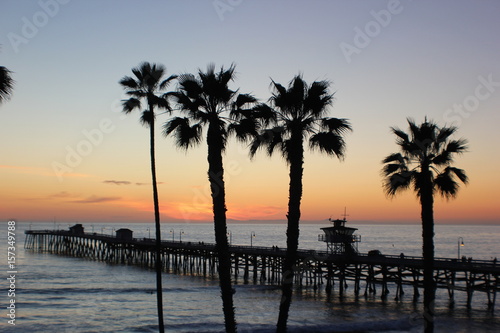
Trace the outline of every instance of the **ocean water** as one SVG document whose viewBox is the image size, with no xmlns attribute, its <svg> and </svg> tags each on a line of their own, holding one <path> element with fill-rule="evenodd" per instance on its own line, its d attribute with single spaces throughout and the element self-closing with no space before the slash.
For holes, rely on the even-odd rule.
<svg viewBox="0 0 500 333">
<path fill-rule="evenodd" d="M 17 223 L 16 228 L 16 266 L 15 282 L 16 326 L 8 324 L 9 286 L 7 260 L 7 223 L 1 223 L 2 237 L 0 244 L 2 272 L 1 289 L 2 315 L 0 321 L 0 332 L 157 332 L 155 281 L 155 272 L 134 266 L 114 265 L 95 261 L 23 250 L 24 229 L 66 229 L 68 224 Z M 329 296 L 322 289 L 316 290 L 304 288 L 294 294 L 289 320 L 290 332 L 422 332 L 421 298 L 417 303 L 413 303 L 413 291 L 405 286 L 406 293 L 400 301 L 394 301 L 395 287 L 384 301 L 377 295 L 354 297 L 351 285 L 345 298 L 340 299 L 335 291 Z M 224 332 L 222 306 L 217 280 L 183 275 L 163 274 L 165 323 L 167 332 Z M 447 291 L 438 290 L 436 305 L 437 312 L 436 332 L 500 332 L 500 317 L 498 310 L 488 311 L 485 294 L 475 292 L 470 311 L 465 306 L 465 293 L 455 292 L 455 308 L 450 309 Z M 239 332 L 274 332 L 281 292 L 275 285 L 247 284 L 237 281 L 234 298 Z M 476 259 L 490 260 L 500 256 L 500 226 L 436 226 L 436 256 L 441 257 L 456 258 L 458 254 L 458 238 L 463 237 L 464 246 L 460 248 L 461 254 Z M 362 237 L 359 252 L 377 249 L 386 254 L 421 255 L 421 231 L 419 225 L 352 225 Z M 285 224 L 243 224 L 229 223 L 231 244 L 286 247 Z M 162 239 L 214 242 L 212 224 L 162 224 Z M 84 224 L 85 231 L 112 234 L 116 229 L 127 227 L 134 231 L 134 237 L 148 237 L 155 234 L 153 224 L 96 224 Z M 301 229 L 300 249 L 326 250 L 324 243 L 317 241 L 317 235 L 323 232 L 318 228 L 328 226 L 326 222 L 321 225 L 302 224 Z"/>
</svg>

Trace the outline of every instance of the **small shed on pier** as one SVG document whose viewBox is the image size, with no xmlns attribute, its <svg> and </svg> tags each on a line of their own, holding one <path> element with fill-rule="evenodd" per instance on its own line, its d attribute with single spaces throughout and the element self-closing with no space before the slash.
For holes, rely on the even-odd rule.
<svg viewBox="0 0 500 333">
<path fill-rule="evenodd" d="M 133 238 L 133 231 L 127 228 L 123 228 L 116 230 L 116 238 L 124 240 L 132 240 Z"/>
<path fill-rule="evenodd" d="M 75 224 L 74 226 L 70 227 L 69 228 L 70 233 L 76 235 L 80 235 L 84 234 L 84 228 L 82 224 Z"/>
</svg>

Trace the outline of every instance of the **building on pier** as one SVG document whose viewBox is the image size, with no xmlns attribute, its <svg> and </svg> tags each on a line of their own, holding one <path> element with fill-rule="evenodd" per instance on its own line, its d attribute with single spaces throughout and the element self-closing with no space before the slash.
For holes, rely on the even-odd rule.
<svg viewBox="0 0 500 333">
<path fill-rule="evenodd" d="M 133 231 L 127 228 L 122 228 L 117 230 L 116 231 L 116 237 L 117 239 L 126 240 L 132 240 L 133 238 Z"/>
<path fill-rule="evenodd" d="M 84 228 L 82 224 L 75 224 L 74 226 L 70 227 L 69 228 L 69 232 L 74 235 L 83 235 L 84 233 Z"/>
<path fill-rule="evenodd" d="M 358 229 L 345 226 L 346 220 L 346 215 L 344 212 L 344 218 L 340 219 L 332 220 L 330 217 L 329 221 L 333 223 L 332 227 L 320 228 L 325 233 L 318 235 L 318 240 L 326 243 L 327 247 L 327 253 L 334 254 L 342 254 L 351 255 L 358 254 L 358 244 L 361 240 L 361 236 L 353 233 Z"/>
</svg>

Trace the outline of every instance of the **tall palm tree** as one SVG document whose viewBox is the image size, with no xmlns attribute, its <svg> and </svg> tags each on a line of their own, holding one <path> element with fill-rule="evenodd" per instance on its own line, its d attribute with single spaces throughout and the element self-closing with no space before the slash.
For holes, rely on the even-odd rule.
<svg viewBox="0 0 500 333">
<path fill-rule="evenodd" d="M 235 78 L 235 66 L 231 65 L 227 70 L 223 67 L 217 72 L 214 64 L 210 64 L 205 72 L 199 70 L 197 76 L 190 74 L 184 74 L 179 77 L 179 87 L 175 95 L 180 111 L 188 117 L 174 117 L 164 125 L 165 135 L 171 134 L 175 135 L 177 145 L 186 150 L 200 143 L 203 137 L 203 127 L 207 128 L 206 139 L 208 150 L 208 177 L 211 189 L 216 247 L 218 258 L 218 269 L 226 331 L 235 332 L 237 328 L 233 300 L 233 292 L 231 278 L 231 265 L 227 235 L 223 153 L 226 147 L 229 134 L 234 133 L 238 139 L 244 140 L 247 134 L 255 131 L 256 122 L 251 118 L 251 110 L 243 108 L 255 102 L 255 98 L 247 94 L 239 94 L 237 90 L 231 90 L 228 85 Z"/>
<path fill-rule="evenodd" d="M 0 103 L 1 103 L 6 100 L 9 99 L 12 93 L 14 84 L 14 81 L 11 76 L 11 71 L 9 71 L 6 67 L 0 66 Z"/>
<path fill-rule="evenodd" d="M 435 192 L 447 198 L 456 197 L 459 185 L 455 178 L 466 184 L 468 180 L 464 170 L 452 167 L 454 155 L 464 153 L 467 148 L 467 141 L 463 139 L 455 140 L 449 139 L 457 131 L 456 127 L 440 127 L 433 122 L 426 119 L 422 124 L 418 125 L 411 119 L 407 119 L 409 126 L 409 134 L 395 127 L 391 128 L 393 133 L 397 136 L 396 142 L 400 149 L 400 152 L 388 155 L 383 161 L 384 188 L 387 195 L 393 197 L 398 193 L 411 187 L 416 193 L 421 205 L 421 213 L 423 244 L 424 276 L 424 304 L 425 332 L 433 332 L 434 322 L 435 281 L 433 276 L 434 264 L 434 216 L 433 212 L 434 196 Z"/>
<path fill-rule="evenodd" d="M 261 131 L 259 136 L 254 139 L 250 149 L 250 155 L 254 156 L 260 148 L 265 148 L 270 157 L 277 148 L 289 166 L 289 189 L 287 237 L 287 250 L 283 268 L 282 297 L 277 325 L 277 330 L 282 333 L 287 330 L 288 314 L 292 298 L 292 290 L 299 235 L 300 207 L 302 195 L 302 186 L 304 155 L 304 141 L 309 139 L 309 145 L 311 149 L 318 149 L 322 152 L 343 159 L 346 145 L 343 136 L 346 132 L 351 130 L 351 126 L 347 119 L 327 117 L 328 112 L 333 100 L 333 94 L 328 93 L 329 81 L 316 81 L 309 85 L 303 80 L 301 76 L 297 74 L 292 80 L 287 88 L 278 83 L 272 81 L 273 92 L 270 101 L 270 105 L 262 104 L 255 107 L 259 117 L 263 119 L 268 128 Z"/>
<path fill-rule="evenodd" d="M 159 328 L 159 332 L 164 332 L 162 288 L 161 238 L 160 215 L 158 196 L 155 160 L 155 120 L 156 118 L 155 109 L 161 109 L 170 112 L 171 110 L 168 100 L 170 93 L 164 92 L 167 87 L 177 76 L 173 75 L 165 79 L 166 70 L 163 65 L 145 62 L 136 67 L 131 70 L 135 77 L 124 76 L 119 82 L 123 87 L 130 98 L 123 101 L 123 111 L 127 114 L 136 109 L 143 110 L 140 121 L 144 125 L 149 127 L 150 131 L 150 150 L 153 196 L 156 234 L 156 261 L 155 265 L 156 271 L 157 301 Z"/>
</svg>

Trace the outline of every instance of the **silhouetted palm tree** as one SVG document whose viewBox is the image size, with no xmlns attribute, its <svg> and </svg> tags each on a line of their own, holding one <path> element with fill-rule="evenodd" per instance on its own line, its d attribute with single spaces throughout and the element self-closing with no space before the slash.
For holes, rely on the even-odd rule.
<svg viewBox="0 0 500 333">
<path fill-rule="evenodd" d="M 328 93 L 329 81 L 316 81 L 309 85 L 299 75 L 294 77 L 287 88 L 277 83 L 272 80 L 273 93 L 270 99 L 270 105 L 262 104 L 255 107 L 257 114 L 270 128 L 261 131 L 259 136 L 255 138 L 250 148 L 250 153 L 253 157 L 259 148 L 265 148 L 270 156 L 277 148 L 290 167 L 289 176 L 290 180 L 289 187 L 287 238 L 287 249 L 285 261 L 283 266 L 282 297 L 277 325 L 277 331 L 285 332 L 287 327 L 288 314 L 292 298 L 292 290 L 299 235 L 300 207 L 302 195 L 302 185 L 304 154 L 304 142 L 308 137 L 310 149 L 318 149 L 322 152 L 343 159 L 345 150 L 345 142 L 343 136 L 346 132 L 352 130 L 349 122 L 345 119 L 326 117 L 333 100 L 333 94 Z"/>
<path fill-rule="evenodd" d="M 6 67 L 0 66 L 0 103 L 1 103 L 6 100 L 9 99 L 12 93 L 14 84 L 14 81 L 11 76 L 11 71 L 9 71 Z"/>
<path fill-rule="evenodd" d="M 157 301 L 159 328 L 160 332 L 164 332 L 162 286 L 161 276 L 162 274 L 161 251 L 161 237 L 160 216 L 157 185 L 155 161 L 155 120 L 156 118 L 155 109 L 162 109 L 167 111 L 171 111 L 168 100 L 169 93 L 164 92 L 167 87 L 177 76 L 173 75 L 165 79 L 166 70 L 163 65 L 153 64 L 147 62 L 143 62 L 137 67 L 132 69 L 135 78 L 127 76 L 123 77 L 119 82 L 123 87 L 130 98 L 123 101 L 123 112 L 128 113 L 136 109 L 142 110 L 141 123 L 150 128 L 150 146 L 151 168 L 153 192 L 156 236 L 156 261 L 155 265 L 156 269 Z"/>
<path fill-rule="evenodd" d="M 400 149 L 400 153 L 394 153 L 386 157 L 383 161 L 385 165 L 383 169 L 384 180 L 384 188 L 387 195 L 392 196 L 411 187 L 415 192 L 420 201 L 422 226 L 424 271 L 424 306 L 425 332 L 433 332 L 434 322 L 435 281 L 433 276 L 434 260 L 434 221 L 433 212 L 434 196 L 436 192 L 447 198 L 456 197 L 459 186 L 454 177 L 467 184 L 468 179 L 464 171 L 451 166 L 454 155 L 463 153 L 467 148 L 467 141 L 463 139 L 451 140 L 450 136 L 456 132 L 457 127 L 439 127 L 434 122 L 425 120 L 421 125 L 417 125 L 412 119 L 408 119 L 409 129 L 409 134 L 397 128 L 392 127 L 392 131 L 397 137 L 396 142 Z"/>
<path fill-rule="evenodd" d="M 179 76 L 179 88 L 175 94 L 180 110 L 188 117 L 175 117 L 168 121 L 164 127 L 166 136 L 173 133 L 176 139 L 176 144 L 186 150 L 200 143 L 203 137 L 203 128 L 207 127 L 206 141 L 208 146 L 208 177 L 210 184 L 212 198 L 216 247 L 219 261 L 218 268 L 226 332 L 236 332 L 236 324 L 233 301 L 233 292 L 231 280 L 231 265 L 227 235 L 224 174 L 222 154 L 226 149 L 228 134 L 234 132 L 237 138 L 244 140 L 249 132 L 255 133 L 256 122 L 251 119 L 251 110 L 246 110 L 242 107 L 255 102 L 255 98 L 247 94 L 239 94 L 237 90 L 231 90 L 228 85 L 235 77 L 235 68 L 233 64 L 226 71 L 222 66 L 218 73 L 215 69 L 215 65 L 210 64 L 205 72 L 199 70 L 197 75 L 187 74 Z"/>
</svg>

